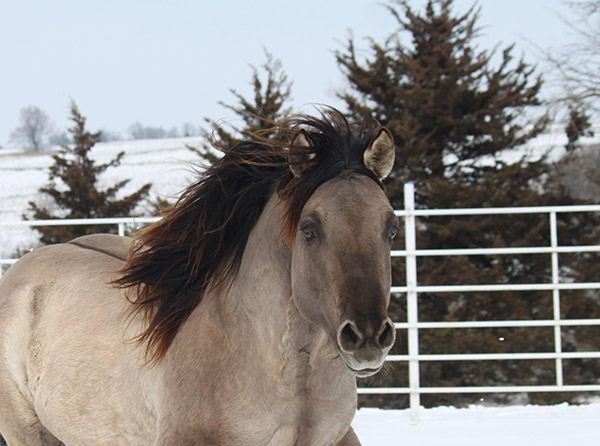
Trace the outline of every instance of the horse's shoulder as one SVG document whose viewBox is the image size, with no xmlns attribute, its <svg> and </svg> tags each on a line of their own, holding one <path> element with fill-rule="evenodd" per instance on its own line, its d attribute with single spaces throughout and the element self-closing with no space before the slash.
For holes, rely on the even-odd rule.
<svg viewBox="0 0 600 446">
<path fill-rule="evenodd" d="M 92 234 L 74 239 L 67 244 L 74 245 L 81 248 L 102 253 L 120 260 L 126 260 L 132 240 L 130 237 L 126 237 L 109 234 Z"/>
</svg>

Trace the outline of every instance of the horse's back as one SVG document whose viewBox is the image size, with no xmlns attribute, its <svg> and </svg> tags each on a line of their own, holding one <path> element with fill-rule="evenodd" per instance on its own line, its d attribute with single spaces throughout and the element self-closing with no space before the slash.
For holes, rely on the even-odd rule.
<svg viewBox="0 0 600 446">
<path fill-rule="evenodd" d="M 131 242 L 131 238 L 105 234 L 82 236 L 67 243 L 46 246 L 28 253 L 12 266 L 0 280 L 0 322 L 4 319 L 4 312 L 12 307 L 19 307 L 27 300 L 27 296 L 40 300 L 44 290 L 59 284 L 64 288 L 74 285 L 93 282 L 99 279 L 106 280 L 105 276 L 114 274 L 122 265 L 127 255 Z"/>
<path fill-rule="evenodd" d="M 131 238 L 105 234 L 96 234 L 77 238 L 67 243 L 51 245 L 40 248 L 28 253 L 12 266 L 0 280 L 0 323 L 5 318 L 4 314 L 9 308 L 22 306 L 28 300 L 27 296 L 39 301 L 45 290 L 53 285 L 62 284 L 62 289 L 81 283 L 106 279 L 105 276 L 113 274 L 121 267 L 127 255 L 131 242 Z"/>
<path fill-rule="evenodd" d="M 125 261 L 127 257 L 131 243 L 131 238 L 107 234 L 95 234 L 77 238 L 67 243 L 83 248 L 114 257 L 120 260 Z"/>
<path fill-rule="evenodd" d="M 34 413 L 44 427 L 54 434 L 62 430 L 61 421 L 51 416 L 52 413 L 69 412 L 68 407 L 75 409 L 68 415 L 70 424 L 89 422 L 82 414 L 83 407 L 89 410 L 98 403 L 98 388 L 105 388 L 106 399 L 116 398 L 116 393 L 125 394 L 130 383 L 124 378 L 109 390 L 103 377 L 125 375 L 127 364 L 124 360 L 130 346 L 123 342 L 127 303 L 122 291 L 111 284 L 126 257 L 131 242 L 129 238 L 107 235 L 94 235 L 78 238 L 68 243 L 47 246 L 28 253 L 8 270 L 0 281 L 0 358 L 0 394 L 5 395 L 0 401 L 0 432 L 7 436 L 19 412 Z M 105 421 L 101 412 L 95 422 L 108 425 L 120 422 L 107 413 Z M 81 443 L 82 437 L 71 439 L 76 443 Z M 21 419 L 25 424 L 32 421 Z"/>
</svg>

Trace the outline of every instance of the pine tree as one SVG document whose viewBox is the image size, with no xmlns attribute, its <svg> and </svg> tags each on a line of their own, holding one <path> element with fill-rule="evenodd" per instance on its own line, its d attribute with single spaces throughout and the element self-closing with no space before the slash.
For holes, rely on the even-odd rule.
<svg viewBox="0 0 600 446">
<path fill-rule="evenodd" d="M 203 129 L 203 135 L 213 142 L 220 150 L 226 150 L 232 147 L 243 139 L 252 139 L 257 136 L 266 137 L 273 136 L 272 132 L 273 122 L 278 120 L 290 112 L 290 107 L 286 105 L 290 101 L 292 85 L 282 67 L 281 61 L 274 58 L 269 52 L 265 50 L 266 61 L 261 65 L 260 70 L 252 65 L 252 78 L 250 83 L 253 89 L 254 96 L 249 100 L 235 89 L 230 90 L 237 100 L 236 106 L 220 101 L 220 105 L 232 111 L 242 119 L 243 126 L 232 125 L 226 128 L 220 122 L 209 118 L 204 118 L 212 130 Z M 207 144 L 200 148 L 190 148 L 211 164 L 217 159 L 211 146 Z"/>
<path fill-rule="evenodd" d="M 408 181 L 415 182 L 417 206 L 422 208 L 531 206 L 572 203 L 559 188 L 541 193 L 549 166 L 543 161 L 507 164 L 499 155 L 501 151 L 523 144 L 544 130 L 549 119 L 543 111 L 535 118 L 530 118 L 540 107 L 539 93 L 543 81 L 533 68 L 522 60 L 514 61 L 512 45 L 502 50 L 497 67 L 493 63 L 494 52 L 478 51 L 475 46 L 479 10 L 474 7 L 462 15 L 453 13 L 453 0 L 429 0 L 422 13 L 412 9 L 408 0 L 399 0 L 387 6 L 399 29 L 381 44 L 371 40 L 368 58 L 359 60 L 353 39 L 349 39 L 344 49 L 336 53 L 337 62 L 348 80 L 351 89 L 339 93 L 351 117 L 358 120 L 375 118 L 392 131 L 397 146 L 395 168 L 387 183 L 388 194 L 395 208 L 403 207 L 403 186 Z M 548 217 L 525 215 L 521 217 L 435 217 L 419 219 L 417 246 L 422 249 L 516 246 L 549 246 Z M 550 283 L 549 256 L 512 256 L 428 257 L 418 259 L 419 284 Z M 550 318 L 550 293 L 499 293 L 419 294 L 420 321 L 488 320 Z M 438 353 L 528 351 L 549 351 L 553 349 L 551 331 L 542 329 L 457 329 L 424 331 L 419 335 L 422 353 Z M 544 364 L 531 373 L 532 363 L 516 361 L 502 364 L 456 362 L 426 363 L 421 366 L 423 386 L 492 385 L 528 382 L 538 384 L 552 382 L 553 372 L 550 364 Z M 422 397 L 423 404 L 464 404 L 477 401 L 480 395 L 446 396 L 431 395 Z M 389 385 L 406 386 L 406 369 L 398 365 L 378 379 Z M 560 219 L 560 241 L 574 239 L 573 225 L 584 225 L 583 220 L 565 216 Z M 406 303 L 401 296 L 392 300 L 391 312 L 396 320 L 406 320 Z M 404 260 L 393 261 L 394 283 L 403 284 Z M 405 398 L 375 397 L 376 403 L 398 407 L 405 403 Z M 400 341 L 397 353 L 407 353 Z M 405 44 L 404 35 L 410 35 L 411 43 Z M 493 396 L 489 399 L 502 400 L 502 396 Z"/>
<path fill-rule="evenodd" d="M 524 143 L 542 131 L 548 121 L 546 115 L 532 122 L 528 130 L 523 120 L 525 112 L 540 104 L 538 95 L 542 82 L 539 76 L 532 80 L 533 69 L 522 60 L 513 65 L 512 46 L 502 50 L 502 60 L 497 68 L 492 67 L 493 53 L 477 52 L 473 45 L 479 12 L 473 8 L 463 15 L 454 16 L 452 12 L 452 0 L 429 0 L 423 15 L 413 10 L 407 1 L 396 1 L 400 11 L 392 5 L 387 7 L 398 22 L 399 31 L 387 39 L 383 45 L 371 41 L 371 58 L 362 63 L 358 60 L 353 40 L 349 40 L 345 51 L 336 53 L 338 63 L 351 85 L 351 91 L 338 95 L 346 104 L 350 115 L 357 119 L 374 118 L 391 129 L 397 145 L 396 162 L 392 184 L 414 181 L 421 194 L 427 193 L 429 179 L 451 177 L 456 183 L 461 172 L 461 182 L 469 185 L 477 183 L 488 169 L 479 163 L 482 158 Z M 412 45 L 405 45 L 401 38 L 401 33 L 408 33 L 412 39 Z M 499 160 L 494 160 L 496 167 L 501 167 Z"/>
<path fill-rule="evenodd" d="M 575 103 L 573 102 L 568 105 L 568 122 L 565 130 L 568 141 L 565 147 L 568 152 L 572 152 L 579 147 L 578 141 L 582 137 L 594 136 L 590 120 L 590 116 L 582 103 Z"/>
<path fill-rule="evenodd" d="M 98 164 L 90 157 L 92 148 L 101 138 L 100 132 L 92 133 L 85 129 L 86 118 L 82 116 L 76 104 L 71 102 L 71 118 L 74 126 L 68 129 L 74 141 L 73 147 L 64 144 L 58 154 L 53 156 L 54 162 L 49 171 L 49 184 L 38 191 L 51 199 L 52 205 L 48 207 L 29 201 L 29 216 L 24 217 L 38 220 L 68 218 L 91 218 L 124 217 L 130 216 L 134 209 L 140 201 L 147 197 L 151 184 L 147 184 L 128 196 L 117 200 L 116 196 L 130 180 L 123 180 L 112 186 L 105 189 L 99 189 L 99 176 L 109 168 L 119 166 L 125 152 L 120 152 L 114 159 L 104 164 Z M 79 236 L 100 232 L 114 232 L 114 227 L 98 226 L 58 226 L 36 228 L 41 234 L 41 240 L 43 244 L 62 243 Z"/>
</svg>

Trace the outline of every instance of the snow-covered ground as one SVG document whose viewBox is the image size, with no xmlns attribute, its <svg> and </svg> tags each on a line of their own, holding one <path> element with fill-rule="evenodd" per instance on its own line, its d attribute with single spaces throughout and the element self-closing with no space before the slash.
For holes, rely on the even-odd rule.
<svg viewBox="0 0 600 446">
<path fill-rule="evenodd" d="M 414 426 L 410 422 L 410 414 L 409 410 L 389 411 L 377 409 L 360 409 L 356 415 L 353 425 L 364 446 L 381 446 L 385 445 L 404 446 L 566 446 L 570 445 L 585 446 L 599 445 L 600 441 L 600 403 L 580 406 L 570 406 L 566 404 L 551 406 L 472 407 L 464 409 L 444 407 L 420 410 L 420 422 Z"/>
</svg>

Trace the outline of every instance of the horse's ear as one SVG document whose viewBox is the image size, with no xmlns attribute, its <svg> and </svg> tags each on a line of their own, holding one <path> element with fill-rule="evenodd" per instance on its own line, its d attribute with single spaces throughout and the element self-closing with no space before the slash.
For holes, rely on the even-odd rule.
<svg viewBox="0 0 600 446">
<path fill-rule="evenodd" d="M 363 158 L 365 166 L 374 173 L 381 180 L 387 177 L 391 171 L 393 167 L 395 155 L 395 148 L 392 134 L 387 128 L 382 127 L 376 137 L 371 142 L 365 151 Z"/>
<path fill-rule="evenodd" d="M 294 175 L 297 177 L 303 174 L 310 166 L 310 161 L 315 158 L 315 153 L 312 152 L 313 144 L 310 138 L 304 130 L 300 130 L 292 140 L 290 150 L 291 152 L 289 156 L 290 160 L 290 168 Z"/>
</svg>

